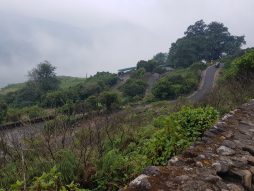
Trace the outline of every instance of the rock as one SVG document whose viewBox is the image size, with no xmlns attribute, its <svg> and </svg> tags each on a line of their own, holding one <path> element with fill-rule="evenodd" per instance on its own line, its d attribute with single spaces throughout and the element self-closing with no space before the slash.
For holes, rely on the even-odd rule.
<svg viewBox="0 0 254 191">
<path fill-rule="evenodd" d="M 232 166 L 239 168 L 243 168 L 244 167 L 248 164 L 247 159 L 247 158 L 243 156 L 243 157 L 240 158 L 238 157 L 231 158 L 232 162 Z"/>
<path fill-rule="evenodd" d="M 215 168 L 217 173 L 224 173 L 228 172 L 229 168 L 229 167 L 228 163 L 223 161 L 218 161 L 220 162 L 213 163 L 212 166 L 213 167 Z"/>
<path fill-rule="evenodd" d="M 204 134 L 204 136 L 211 138 L 216 136 L 216 134 L 214 134 L 214 133 L 210 131 L 206 131 Z"/>
<path fill-rule="evenodd" d="M 154 166 L 150 166 L 146 168 L 145 169 L 143 172 L 143 174 L 150 176 L 159 176 L 160 175 L 160 171 L 158 167 Z"/>
<path fill-rule="evenodd" d="M 180 175 L 182 176 L 177 176 L 175 179 L 175 180 L 179 185 L 179 183 L 183 184 L 185 181 L 189 180 L 189 176 L 185 175 Z"/>
<path fill-rule="evenodd" d="M 229 191 L 244 191 L 244 189 L 242 187 L 235 184 L 227 184 L 227 186 L 229 189 Z"/>
<path fill-rule="evenodd" d="M 198 155 L 197 159 L 200 160 L 206 159 L 206 156 L 203 154 L 199 154 L 201 155 Z"/>
<path fill-rule="evenodd" d="M 250 146 L 246 145 L 248 146 L 243 146 L 242 150 L 247 151 L 252 155 L 254 155 L 254 147 L 252 146 Z"/>
<path fill-rule="evenodd" d="M 231 138 L 233 136 L 233 132 L 231 131 L 227 131 L 222 134 L 227 138 Z"/>
<path fill-rule="evenodd" d="M 252 185 L 252 173 L 248 170 L 242 170 L 242 172 L 244 175 L 244 186 L 248 188 L 249 189 L 251 189 Z"/>
<path fill-rule="evenodd" d="M 130 188 L 138 189 L 143 190 L 147 190 L 151 189 L 151 185 L 148 180 L 148 178 L 149 176 L 142 174 L 141 175 L 137 177 L 137 178 L 130 182 L 129 187 L 130 185 Z"/>
<path fill-rule="evenodd" d="M 238 177 L 246 188 L 251 189 L 252 181 L 252 173 L 248 170 L 235 169 L 231 169 L 230 172 L 234 175 L 236 176 L 234 177 Z"/>
<path fill-rule="evenodd" d="M 203 167 L 204 166 L 202 162 L 198 161 L 196 162 L 196 166 L 201 167 Z"/>
<path fill-rule="evenodd" d="M 224 122 L 219 122 L 215 125 L 216 127 L 217 128 L 222 128 L 227 124 Z"/>
<path fill-rule="evenodd" d="M 168 162 L 168 164 L 174 164 L 178 162 L 179 161 L 178 157 L 175 157 L 171 158 Z"/>
<path fill-rule="evenodd" d="M 210 175 L 208 176 L 203 180 L 213 183 L 215 183 L 221 179 L 219 176 Z"/>
<path fill-rule="evenodd" d="M 228 120 L 234 116 L 230 114 L 227 114 L 222 117 L 222 121 L 224 121 Z"/>
<path fill-rule="evenodd" d="M 221 146 L 216 150 L 218 154 L 228 156 L 236 154 L 235 153 L 235 151 L 230 148 L 229 148 L 225 146 Z"/>
<path fill-rule="evenodd" d="M 247 161 L 249 164 L 254 166 L 254 157 L 252 156 L 246 156 Z"/>
<path fill-rule="evenodd" d="M 222 144 L 222 145 L 232 149 L 235 149 L 236 148 L 236 144 L 232 141 L 228 140 L 224 140 Z"/>
</svg>

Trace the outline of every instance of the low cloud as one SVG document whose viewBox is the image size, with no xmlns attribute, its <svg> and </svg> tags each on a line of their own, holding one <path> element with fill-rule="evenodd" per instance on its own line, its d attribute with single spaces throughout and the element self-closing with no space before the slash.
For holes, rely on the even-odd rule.
<svg viewBox="0 0 254 191">
<path fill-rule="evenodd" d="M 246 35 L 247 46 L 254 46 L 254 40 L 252 36 L 254 32 L 254 27 L 252 24 L 254 1 L 250 0 L 241 1 L 235 0 L 217 0 L 213 1 L 203 0 L 195 0 L 191 1 L 187 0 L 174 1 L 168 0 L 141 0 L 137 1 L 121 0 L 79 0 L 75 1 L 67 0 L 57 1 L 43 0 L 26 0 L 22 1 L 18 0 L 2 0 L 0 3 L 2 10 L 0 14 L 0 20 L 1 24 L 0 31 L 0 87 L 10 83 L 25 81 L 27 72 L 41 62 L 47 60 L 57 67 L 57 73 L 60 75 L 80 76 L 91 75 L 99 71 L 108 71 L 115 72 L 120 68 L 132 66 L 136 65 L 137 61 L 143 59 L 148 59 L 158 52 L 168 52 L 171 43 L 183 35 L 184 30 L 191 24 L 198 20 L 203 19 L 207 22 L 216 21 L 222 22 L 228 27 L 230 32 L 235 35 Z"/>
</svg>

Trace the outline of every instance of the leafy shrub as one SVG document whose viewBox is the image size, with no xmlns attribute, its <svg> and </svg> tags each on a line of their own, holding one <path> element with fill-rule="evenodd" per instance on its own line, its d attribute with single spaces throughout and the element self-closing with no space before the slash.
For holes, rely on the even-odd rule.
<svg viewBox="0 0 254 191">
<path fill-rule="evenodd" d="M 201 74 L 200 67 L 193 66 L 193 68 L 191 68 L 179 70 L 174 71 L 162 78 L 156 83 L 152 89 L 152 92 L 155 97 L 159 99 L 176 99 L 178 96 L 185 95 L 196 89 L 198 86 L 199 81 Z"/>
<path fill-rule="evenodd" d="M 16 122 L 20 120 L 32 120 L 36 118 L 42 118 L 46 116 L 47 114 L 44 109 L 36 105 L 28 107 L 21 108 L 23 109 L 15 108 L 8 108 L 6 116 L 6 121 L 9 122 Z"/>
<path fill-rule="evenodd" d="M 165 68 L 161 67 L 157 67 L 152 71 L 155 73 L 162 74 L 167 72 L 167 70 Z"/>
<path fill-rule="evenodd" d="M 214 124 L 218 117 L 218 112 L 214 109 L 210 107 L 202 108 L 194 108 L 186 107 L 176 113 L 174 113 L 167 117 L 159 117 L 154 121 L 154 125 L 160 129 L 145 143 L 141 150 L 141 152 L 147 156 L 151 160 L 151 164 L 158 165 L 165 164 L 170 156 L 179 152 L 186 147 L 193 141 L 202 134 L 205 130 L 209 128 Z"/>
<path fill-rule="evenodd" d="M 22 111 L 20 111 L 23 119 L 24 117 L 25 119 L 27 118 L 31 120 L 32 119 L 43 117 L 47 116 L 46 115 L 46 112 L 40 107 L 36 105 L 35 106 L 27 107 L 26 107 L 20 110 Z"/>
<path fill-rule="evenodd" d="M 138 69 L 132 73 L 131 77 L 137 79 L 141 79 L 145 76 L 145 72 L 146 72 L 144 68 L 140 68 Z"/>
<path fill-rule="evenodd" d="M 122 90 L 124 94 L 125 95 L 131 97 L 140 96 L 144 96 L 147 86 L 147 84 L 141 80 L 130 79 L 129 78 L 123 86 L 122 85 Z"/>
<path fill-rule="evenodd" d="M 34 181 L 31 184 L 27 189 L 30 190 L 42 191 L 47 190 L 52 191 L 54 190 L 65 191 L 69 190 L 74 191 L 80 191 L 82 190 L 78 188 L 78 185 L 72 182 L 71 183 L 67 185 L 62 182 L 61 183 L 60 175 L 61 177 L 61 173 L 59 173 L 55 165 L 49 172 L 45 173 L 45 172 L 39 177 L 35 177 Z M 18 191 L 23 190 L 24 186 L 24 182 L 22 181 L 17 180 L 16 183 L 11 185 L 11 190 L 16 191 Z"/>
<path fill-rule="evenodd" d="M 157 64 L 157 62 L 153 60 L 146 61 L 142 60 L 138 62 L 137 65 L 137 69 L 144 68 L 146 72 L 153 72 L 153 71 L 155 68 Z"/>
<path fill-rule="evenodd" d="M 20 110 L 13 108 L 8 108 L 6 116 L 6 121 L 9 122 L 15 122 L 20 120 L 21 118 L 21 114 Z"/>
<path fill-rule="evenodd" d="M 186 136 L 192 139 L 194 139 L 199 136 L 207 129 L 211 127 L 217 119 L 218 117 L 218 112 L 214 109 L 211 107 L 207 107 L 203 108 L 199 107 L 194 109 L 190 107 L 185 107 L 180 111 L 171 115 L 171 118 L 184 129 Z"/>
<path fill-rule="evenodd" d="M 254 71 L 254 50 L 250 50 L 252 51 L 247 51 L 244 55 L 234 60 L 230 66 L 231 67 L 227 70 L 226 77 L 229 78 L 236 78 L 241 80 L 248 81 L 248 78 L 253 75 Z"/>
<path fill-rule="evenodd" d="M 41 104 L 45 107 L 51 107 L 49 108 L 59 107 L 63 106 L 66 102 L 68 98 L 66 92 L 65 92 L 61 90 L 57 90 L 59 91 L 50 92 L 46 94 L 46 95 L 42 97 L 42 102 Z"/>
<path fill-rule="evenodd" d="M 102 104 L 103 105 L 104 105 L 107 110 L 110 111 L 115 108 L 116 109 L 118 107 L 119 103 L 119 97 L 117 93 L 113 92 L 105 91 L 107 92 L 103 92 L 100 96 L 100 101 Z"/>
<path fill-rule="evenodd" d="M 108 188 L 113 187 L 121 180 L 123 181 L 127 178 L 124 173 L 126 172 L 126 165 L 128 165 L 128 159 L 119 152 L 118 150 L 114 149 L 109 151 L 108 151 L 103 157 L 99 164 L 99 169 L 96 175 L 97 179 L 99 180 L 98 185 L 99 183 L 99 187 L 98 188 L 102 190 L 106 190 Z"/>
<path fill-rule="evenodd" d="M 60 176 L 63 183 L 67 184 L 73 181 L 77 176 L 76 171 L 77 173 L 77 160 L 75 156 L 71 151 L 67 150 L 61 150 L 56 154 L 56 158 L 57 164 L 56 166 L 59 172 L 61 173 Z"/>
</svg>

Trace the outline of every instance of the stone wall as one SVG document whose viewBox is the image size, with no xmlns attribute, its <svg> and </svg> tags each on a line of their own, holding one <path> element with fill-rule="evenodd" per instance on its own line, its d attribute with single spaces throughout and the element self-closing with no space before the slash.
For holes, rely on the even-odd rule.
<svg viewBox="0 0 254 191">
<path fill-rule="evenodd" d="M 251 102 L 247 103 L 225 115 L 220 121 L 209 130 L 205 132 L 203 137 L 180 155 L 170 159 L 167 166 L 151 166 L 146 168 L 143 173 L 131 182 L 128 187 L 122 190 L 128 191 L 151 190 L 166 191 L 170 190 L 175 191 L 233 191 L 254 190 L 254 121 L 254 99 Z"/>
</svg>

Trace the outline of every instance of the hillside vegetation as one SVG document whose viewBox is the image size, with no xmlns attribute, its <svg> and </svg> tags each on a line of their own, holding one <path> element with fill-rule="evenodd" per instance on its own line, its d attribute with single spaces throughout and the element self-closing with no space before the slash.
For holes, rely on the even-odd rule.
<svg viewBox="0 0 254 191">
<path fill-rule="evenodd" d="M 82 78 L 66 76 L 58 76 L 60 77 L 56 77 L 59 79 L 60 83 L 59 87 L 60 89 L 64 89 L 75 86 L 76 85 L 85 81 L 86 79 L 87 78 Z M 16 84 L 11 84 L 1 89 L 0 90 L 0 95 L 6 95 L 6 94 L 15 92 L 25 87 L 25 83 L 18 83 Z"/>
<path fill-rule="evenodd" d="M 118 190 L 139 174 L 148 165 L 165 165 L 170 158 L 190 145 L 218 120 L 219 116 L 240 104 L 253 97 L 254 50 L 242 50 L 241 46 L 244 42 L 244 38 L 231 36 L 224 24 L 214 22 L 208 25 L 199 20 L 187 29 L 185 36 L 172 45 L 168 54 L 158 53 L 151 59 L 147 61 L 142 60 L 137 63 L 136 69 L 128 74 L 128 79 L 121 81 L 123 76 L 106 72 L 100 72 L 86 79 L 65 78 L 57 77 L 54 66 L 48 62 L 43 62 L 29 72 L 29 80 L 19 89 L 0 96 L 0 122 L 4 123 L 19 120 L 28 122 L 32 119 L 49 115 L 54 115 L 53 119 L 43 123 L 41 128 L 29 124 L 31 131 L 24 134 L 23 139 L 19 142 L 17 138 L 6 136 L 5 132 L 0 130 L 0 187 L 4 190 L 63 190 Z M 201 101 L 192 104 L 185 96 L 196 90 L 200 81 L 202 71 L 208 66 L 202 62 L 204 58 L 208 63 L 215 59 L 225 63 L 225 68 L 221 70 L 218 82 L 214 90 Z M 149 84 L 147 75 L 159 74 L 159 79 L 147 94 Z M 203 40 L 203 36 L 209 34 L 215 44 Z M 165 65 L 170 65 L 174 67 L 175 71 L 166 71 Z M 198 51 L 203 43 L 207 52 Z M 210 48 L 217 51 L 210 53 Z M 176 98 L 174 102 L 169 101 Z M 193 42 L 197 46 L 192 46 Z"/>
</svg>

